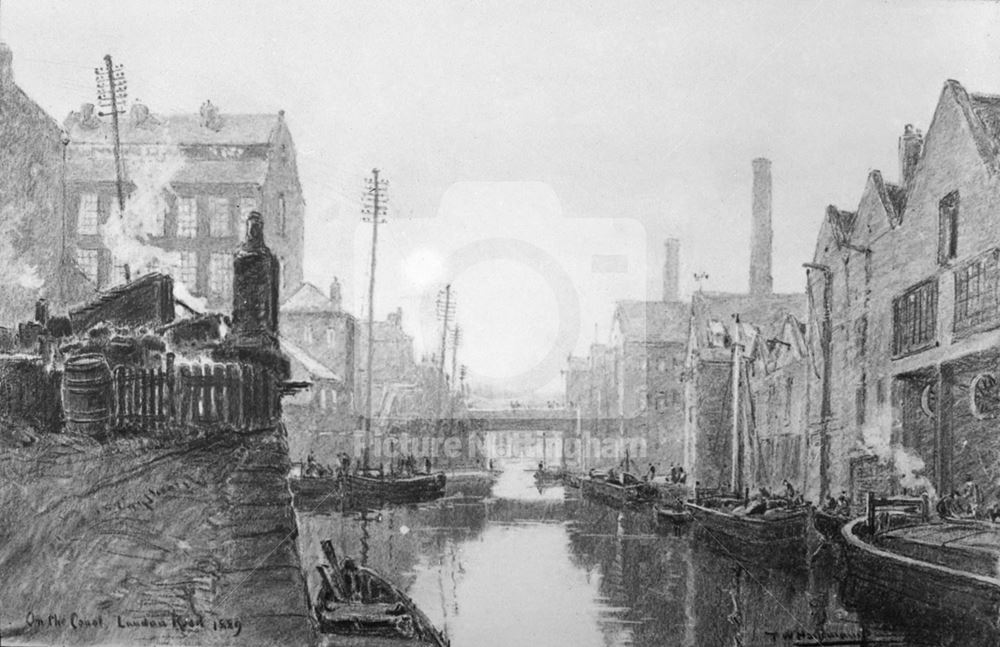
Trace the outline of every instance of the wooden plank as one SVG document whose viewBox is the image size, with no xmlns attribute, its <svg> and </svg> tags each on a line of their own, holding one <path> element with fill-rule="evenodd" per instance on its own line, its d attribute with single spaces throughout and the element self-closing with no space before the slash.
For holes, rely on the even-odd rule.
<svg viewBox="0 0 1000 647">
<path fill-rule="evenodd" d="M 181 364 L 179 371 L 179 383 L 177 384 L 178 404 L 178 412 L 177 421 L 181 427 L 187 426 L 192 421 L 193 415 L 193 393 L 191 367 L 187 364 Z"/>
<path fill-rule="evenodd" d="M 215 419 L 220 422 L 224 421 L 226 412 L 225 393 L 226 380 L 225 367 L 221 364 L 214 364 L 212 367 L 212 380 L 213 406 Z"/>
<path fill-rule="evenodd" d="M 175 388 L 176 384 L 175 363 L 175 357 L 174 353 L 168 353 L 166 357 L 166 385 L 165 402 L 167 409 L 165 412 L 166 422 L 173 422 L 176 416 Z"/>
<path fill-rule="evenodd" d="M 242 423 L 240 410 L 241 400 L 241 385 L 240 368 L 238 364 L 234 363 L 226 363 L 226 379 L 227 419 L 234 428 L 240 428 Z"/>
</svg>

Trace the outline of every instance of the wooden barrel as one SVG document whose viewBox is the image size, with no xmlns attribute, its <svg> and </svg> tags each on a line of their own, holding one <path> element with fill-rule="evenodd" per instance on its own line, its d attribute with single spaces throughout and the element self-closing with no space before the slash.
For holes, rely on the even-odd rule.
<svg viewBox="0 0 1000 647">
<path fill-rule="evenodd" d="M 76 355 L 65 362 L 62 386 L 62 397 L 67 431 L 81 433 L 102 438 L 107 432 L 110 418 L 111 390 L 112 379 L 110 369 L 103 355 L 94 353 Z"/>
</svg>

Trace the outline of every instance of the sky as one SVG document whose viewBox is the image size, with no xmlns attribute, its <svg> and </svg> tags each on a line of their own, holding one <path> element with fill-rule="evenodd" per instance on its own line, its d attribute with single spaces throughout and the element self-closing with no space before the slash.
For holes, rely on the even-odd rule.
<svg viewBox="0 0 1000 647">
<path fill-rule="evenodd" d="M 869 171 L 879 168 L 890 181 L 898 177 L 896 141 L 908 122 L 926 130 L 945 79 L 958 79 L 969 91 L 1000 94 L 1000 4 L 991 2 L 637 1 L 330 2 L 225 0 L 168 2 L 5 0 L 0 7 L 0 37 L 13 48 L 16 81 L 57 120 L 94 97 L 93 70 L 108 52 L 127 69 L 130 97 L 142 100 L 155 113 L 194 112 L 208 98 L 224 112 L 285 112 L 294 138 L 306 202 L 305 277 L 323 288 L 340 276 L 348 309 L 365 314 L 371 227 L 359 220 L 364 179 L 375 166 L 389 182 L 389 213 L 381 230 L 375 311 L 378 318 L 402 306 L 404 327 L 415 336 L 419 354 L 433 354 L 441 338 L 433 301 L 444 283 L 453 283 L 463 340 L 458 357 L 476 380 L 526 390 L 557 385 L 566 354 L 608 337 L 615 299 L 660 298 L 664 238 L 681 240 L 681 293 L 697 290 L 694 273 L 707 272 L 704 289 L 744 291 L 748 281 L 752 158 L 772 159 L 775 290 L 800 292 L 826 205 L 855 209 Z"/>
</svg>

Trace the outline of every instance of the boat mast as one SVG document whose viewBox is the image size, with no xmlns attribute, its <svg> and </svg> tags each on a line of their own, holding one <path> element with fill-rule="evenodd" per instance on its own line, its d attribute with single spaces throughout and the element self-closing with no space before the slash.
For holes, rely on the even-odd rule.
<svg viewBox="0 0 1000 647">
<path fill-rule="evenodd" d="M 731 454 L 731 489 L 738 497 L 742 490 L 741 473 L 741 442 L 739 424 L 740 418 L 739 414 L 740 402 L 740 369 L 741 353 L 739 316 L 738 313 L 735 317 L 734 335 L 732 341 L 733 352 L 732 365 L 732 407 L 731 411 L 732 423 Z"/>
</svg>

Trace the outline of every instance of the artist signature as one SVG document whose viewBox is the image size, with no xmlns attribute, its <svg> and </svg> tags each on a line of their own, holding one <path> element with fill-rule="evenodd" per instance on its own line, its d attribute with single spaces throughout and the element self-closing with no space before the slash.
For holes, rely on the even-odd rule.
<svg viewBox="0 0 1000 647">
<path fill-rule="evenodd" d="M 166 629 L 183 632 L 207 630 L 232 632 L 232 636 L 239 636 L 242 630 L 242 624 L 240 618 L 214 618 L 208 619 L 203 616 L 187 617 L 172 613 L 169 618 L 160 616 L 128 616 L 118 615 L 106 617 L 102 615 L 87 615 L 73 612 L 68 615 L 55 613 L 39 614 L 29 610 L 26 615 L 26 624 L 28 628 L 39 629 L 46 627 L 63 629 L 70 628 L 74 630 L 157 629 Z"/>
</svg>

